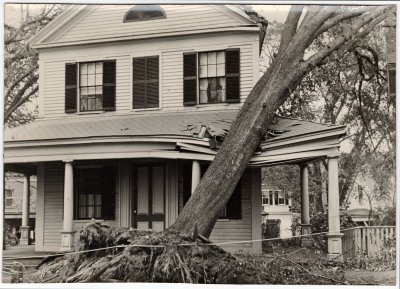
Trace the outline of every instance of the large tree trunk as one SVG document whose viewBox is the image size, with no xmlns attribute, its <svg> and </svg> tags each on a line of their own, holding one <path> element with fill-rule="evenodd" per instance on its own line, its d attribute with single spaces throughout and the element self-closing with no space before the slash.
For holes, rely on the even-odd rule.
<svg viewBox="0 0 400 289">
<path fill-rule="evenodd" d="M 303 9 L 299 6 L 292 6 L 291 10 L 286 21 L 278 54 L 267 71 L 260 79 L 252 90 L 231 127 L 219 151 L 199 184 L 175 222 L 170 228 L 184 232 L 192 232 L 196 222 L 200 235 L 209 236 L 217 220 L 220 211 L 227 203 L 255 150 L 259 144 L 275 115 L 276 110 L 281 106 L 297 84 L 311 68 L 321 63 L 325 58 L 345 44 L 350 47 L 356 43 L 356 36 L 364 36 L 366 31 L 359 31 L 359 27 L 365 27 L 369 30 L 383 19 L 382 15 L 387 9 L 378 9 L 365 15 L 357 22 L 342 36 L 338 38 L 327 48 L 316 53 L 304 62 L 303 56 L 306 49 L 317 36 L 342 20 L 343 16 L 335 14 L 337 7 L 329 6 L 312 6 L 312 9 L 308 9 L 300 26 L 298 24 Z M 352 13 L 346 19 L 363 14 L 364 12 Z"/>
</svg>

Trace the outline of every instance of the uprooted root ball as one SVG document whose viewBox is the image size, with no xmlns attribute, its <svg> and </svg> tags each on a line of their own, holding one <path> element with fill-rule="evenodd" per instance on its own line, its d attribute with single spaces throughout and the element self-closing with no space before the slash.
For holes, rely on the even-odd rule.
<svg viewBox="0 0 400 289">
<path fill-rule="evenodd" d="M 150 230 L 132 230 L 125 228 L 115 228 L 92 221 L 83 228 L 80 234 L 79 253 L 70 254 L 46 261 L 40 266 L 40 270 L 31 277 L 39 282 L 112 282 L 116 281 L 129 282 L 171 282 L 194 283 L 253 283 L 257 272 L 249 272 L 249 268 L 232 255 L 214 245 L 206 244 L 200 240 L 193 241 L 191 237 L 175 231 L 154 232 Z M 116 246 L 120 247 L 81 253 L 83 251 Z"/>
</svg>

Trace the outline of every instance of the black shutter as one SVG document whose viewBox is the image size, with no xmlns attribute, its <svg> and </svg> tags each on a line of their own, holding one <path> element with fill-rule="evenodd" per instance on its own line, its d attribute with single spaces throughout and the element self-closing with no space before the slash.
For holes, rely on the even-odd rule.
<svg viewBox="0 0 400 289">
<path fill-rule="evenodd" d="M 146 58 L 146 99 L 147 103 L 146 104 L 146 108 L 152 108 L 159 107 L 159 61 L 158 56 L 156 57 L 150 57 Z"/>
<path fill-rule="evenodd" d="M 133 61 L 133 104 L 132 104 L 134 109 L 146 108 L 145 107 L 146 103 L 145 96 L 146 95 L 145 90 L 145 58 L 134 58 Z"/>
<path fill-rule="evenodd" d="M 183 104 L 186 106 L 197 105 L 197 53 L 191 53 L 189 54 L 184 54 L 183 59 L 183 93 L 184 95 L 183 100 Z"/>
<path fill-rule="evenodd" d="M 75 113 L 77 110 L 77 64 L 75 63 L 66 63 L 65 66 L 65 113 Z"/>
<path fill-rule="evenodd" d="M 241 219 L 241 181 L 239 181 L 233 193 L 226 206 L 226 217 L 229 219 Z"/>
<path fill-rule="evenodd" d="M 102 204 L 102 218 L 105 220 L 115 220 L 115 199 L 116 177 L 116 170 L 114 166 L 107 166 L 102 169 L 103 173 L 102 174 L 103 183 Z"/>
<path fill-rule="evenodd" d="M 103 109 L 106 111 L 114 111 L 115 109 L 116 87 L 116 63 L 115 59 L 110 61 L 104 61 L 103 64 Z"/>
<path fill-rule="evenodd" d="M 229 103 L 236 103 L 240 102 L 240 49 L 227 49 L 226 52 L 226 101 Z"/>
</svg>

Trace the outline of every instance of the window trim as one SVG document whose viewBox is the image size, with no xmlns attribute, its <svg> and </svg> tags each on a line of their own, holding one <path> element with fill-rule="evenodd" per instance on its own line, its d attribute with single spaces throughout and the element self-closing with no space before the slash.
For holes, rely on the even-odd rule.
<svg viewBox="0 0 400 289">
<path fill-rule="evenodd" d="M 104 62 L 107 60 L 91 60 L 93 61 L 88 61 L 76 62 L 77 64 L 77 104 L 76 113 L 79 114 L 86 114 L 86 113 L 90 114 L 94 114 L 103 112 L 107 111 L 104 108 L 104 97 L 103 90 L 104 84 L 102 79 L 102 86 L 101 84 L 102 90 L 102 109 L 100 110 L 95 110 L 81 111 L 81 104 L 80 100 L 81 92 L 81 86 L 80 69 L 80 65 L 83 64 L 94 63 L 101 62 L 103 66 L 103 70 L 102 77 L 103 79 L 104 69 Z"/>
<path fill-rule="evenodd" d="M 162 107 L 163 102 L 162 93 L 162 73 L 161 73 L 163 68 L 162 65 L 163 61 L 162 60 L 162 54 L 161 52 L 157 52 L 153 54 L 130 54 L 130 79 L 131 83 L 130 88 L 130 111 L 132 112 L 153 111 L 157 111 L 162 110 L 163 106 Z M 150 57 L 158 57 L 158 85 L 159 83 L 158 90 L 158 107 L 144 108 L 133 108 L 133 88 L 134 84 L 133 79 L 133 59 L 148 58 Z"/>
<path fill-rule="evenodd" d="M 182 69 L 182 87 L 183 102 L 183 106 L 194 107 L 221 106 L 229 106 L 230 104 L 234 104 L 241 103 L 241 88 L 240 84 L 241 80 L 241 60 L 240 55 L 241 51 L 240 47 L 234 47 L 230 48 L 225 47 L 215 48 L 200 50 L 190 51 L 184 52 L 182 58 L 183 62 L 182 63 L 182 68 L 184 67 L 184 55 L 195 54 L 196 56 L 196 83 L 197 87 L 196 92 L 197 93 L 196 98 L 196 104 L 189 103 L 185 104 L 184 99 L 184 93 L 183 89 L 185 80 L 193 79 L 193 77 L 184 77 Z M 224 50 L 225 56 L 225 80 L 228 77 L 239 77 L 238 89 L 239 89 L 239 101 L 230 101 L 226 98 L 225 102 L 203 103 L 200 103 L 200 75 L 199 71 L 200 69 L 199 60 L 200 62 L 199 54 L 202 53 L 216 52 L 220 52 Z M 227 69 L 226 54 L 227 51 L 239 51 L 239 73 L 227 73 Z M 227 81 L 226 86 L 227 88 Z"/>
<path fill-rule="evenodd" d="M 115 175 L 114 176 L 115 183 L 114 186 L 114 212 L 112 218 L 105 218 L 103 210 L 101 212 L 101 218 L 92 218 L 96 220 L 107 221 L 117 221 L 117 206 L 119 206 L 117 194 L 119 194 L 118 187 L 118 178 L 119 180 L 118 166 L 114 163 L 109 164 L 99 165 L 80 165 L 74 166 L 73 170 L 74 178 L 73 193 L 74 197 L 73 212 L 73 217 L 74 221 L 79 222 L 83 222 L 93 219 L 91 218 L 79 218 L 79 200 L 78 183 L 77 170 L 94 169 L 102 169 L 108 167 L 113 167 Z M 101 205 L 103 207 L 103 199 Z"/>
</svg>

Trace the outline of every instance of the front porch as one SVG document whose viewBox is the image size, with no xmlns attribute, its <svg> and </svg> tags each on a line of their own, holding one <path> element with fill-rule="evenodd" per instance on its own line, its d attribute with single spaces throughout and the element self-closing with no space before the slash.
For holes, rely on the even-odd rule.
<svg viewBox="0 0 400 289">
<path fill-rule="evenodd" d="M 236 114 L 236 110 L 220 113 L 196 113 L 176 115 L 153 115 L 78 120 L 74 119 L 64 121 L 52 120 L 32 124 L 32 129 L 27 131 L 22 127 L 10 132 L 5 144 L 5 169 L 29 174 L 36 173 L 38 181 L 36 231 L 36 250 L 73 251 L 78 238 L 77 232 L 89 219 L 94 218 L 112 226 L 132 227 L 146 229 L 163 230 L 173 223 L 200 180 L 205 167 L 212 161 L 218 148 Z M 240 192 L 231 196 L 237 199 L 227 204 L 209 239 L 216 242 L 239 241 L 244 243 L 226 248 L 231 250 L 244 249 L 261 252 L 261 244 L 250 240 L 261 240 L 261 167 L 285 164 L 300 165 L 301 171 L 302 233 L 306 234 L 310 232 L 308 205 L 308 164 L 323 159 L 327 159 L 329 175 L 328 199 L 329 213 L 328 256 L 334 259 L 342 253 L 339 214 L 338 167 L 338 138 L 344 134 L 344 128 L 281 118 L 268 130 L 266 138 L 260 145 L 260 150 L 255 153 L 238 186 Z M 138 126 L 139 120 L 144 126 Z M 154 128 L 154 122 L 160 126 Z"/>
</svg>

